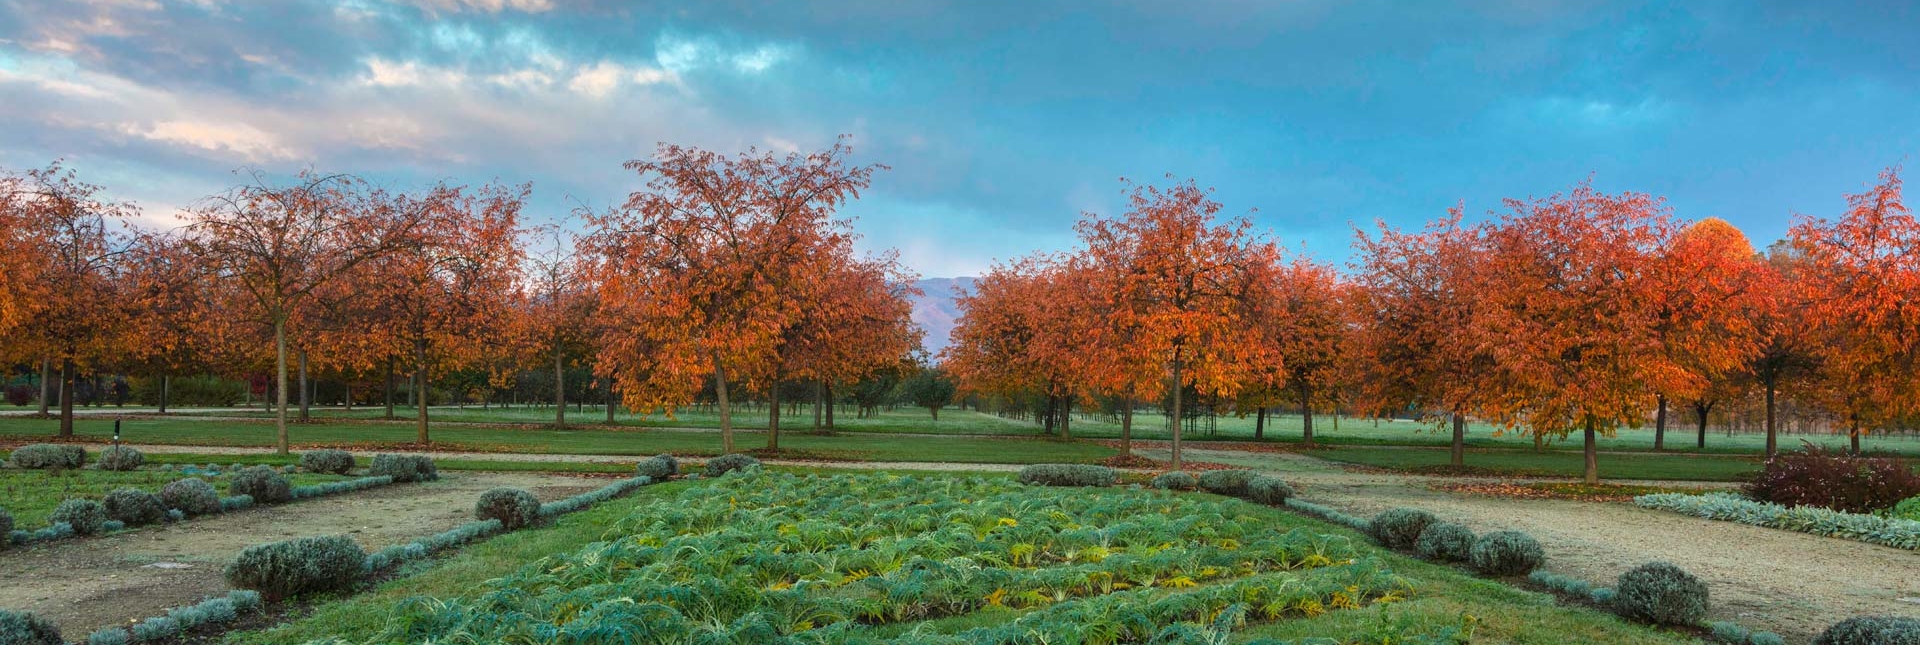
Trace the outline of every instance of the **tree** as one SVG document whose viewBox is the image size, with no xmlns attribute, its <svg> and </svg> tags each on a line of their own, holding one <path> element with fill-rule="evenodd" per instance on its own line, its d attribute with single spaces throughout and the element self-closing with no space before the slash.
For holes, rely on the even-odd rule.
<svg viewBox="0 0 1920 645">
<path fill-rule="evenodd" d="M 1172 395 L 1172 460 L 1174 469 L 1182 466 L 1181 427 L 1184 388 L 1191 386 L 1202 395 L 1234 397 L 1249 366 L 1267 360 L 1248 336 L 1245 312 L 1256 287 L 1256 268 L 1275 260 L 1279 252 L 1273 244 L 1253 234 L 1251 223 L 1244 218 L 1216 219 L 1222 205 L 1209 198 L 1211 193 L 1190 180 L 1163 188 L 1129 184 L 1129 212 L 1111 220 L 1087 213 L 1076 226 L 1092 265 L 1114 272 L 1114 316 L 1130 319 L 1121 324 L 1137 324 L 1141 333 L 1132 351 L 1167 367 Z"/>
<path fill-rule="evenodd" d="M 1035 256 L 992 267 L 956 300 L 962 315 L 951 335 L 952 342 L 943 352 L 939 362 L 953 372 L 963 391 L 1012 398 L 1035 396 L 1045 401 L 1041 419 L 1044 431 L 1068 440 L 1071 435 L 1069 412 L 1073 401 L 1087 392 L 1092 353 L 1081 348 L 1093 317 L 1085 314 L 1070 296 L 1073 282 L 1081 278 L 1055 257 Z"/>
<path fill-rule="evenodd" d="M 247 173 L 248 182 L 204 200 L 188 213 L 188 249 L 208 264 L 217 279 L 228 283 L 243 297 L 230 312 L 272 330 L 276 379 L 278 387 L 276 411 L 277 451 L 287 455 L 289 443 L 287 424 L 288 326 L 316 290 L 362 263 L 412 243 L 414 233 L 428 213 L 418 201 L 398 199 L 354 177 L 303 171 L 288 185 L 272 185 L 262 172 Z"/>
<path fill-rule="evenodd" d="M 1853 451 L 1859 453 L 1861 433 L 1920 412 L 1920 320 L 1920 249 L 1920 223 L 1902 203 L 1902 184 L 1896 168 L 1882 172 L 1879 183 L 1862 193 L 1847 196 L 1848 210 L 1837 220 L 1799 216 L 1787 238 L 1803 261 L 1799 284 L 1804 290 L 1808 316 L 1820 339 L 1817 352 L 1823 405 L 1846 420 Z"/>
<path fill-rule="evenodd" d="M 597 304 L 582 261 L 573 251 L 573 242 L 557 230 L 547 230 L 553 241 L 551 249 L 529 258 L 527 293 L 521 312 L 512 318 L 520 325 L 521 346 L 528 350 L 533 361 L 551 365 L 554 376 L 555 427 L 565 427 L 565 368 L 591 352 Z"/>
<path fill-rule="evenodd" d="M 1711 407 L 1705 402 L 1711 387 L 1745 365 L 1759 349 L 1760 330 L 1755 325 L 1755 283 L 1759 266 L 1754 250 L 1740 231 L 1722 220 L 1709 218 L 1690 225 L 1668 239 L 1650 262 L 1648 288 L 1655 341 L 1664 358 L 1654 365 L 1663 368 L 1650 376 L 1656 399 L 1655 450 L 1664 450 L 1670 400 L 1694 401 L 1696 407 Z"/>
<path fill-rule="evenodd" d="M 1782 240 L 1770 247 L 1762 263 L 1755 267 L 1753 320 L 1761 340 L 1742 376 L 1743 380 L 1759 386 L 1764 391 L 1766 439 L 1765 454 L 1770 457 L 1777 453 L 1777 396 L 1787 382 L 1803 380 L 1817 368 L 1816 333 L 1808 326 L 1805 313 L 1809 308 L 1805 303 L 1806 291 L 1800 284 L 1803 260 L 1788 242 Z M 1697 446 L 1704 449 L 1706 417 L 1711 408 L 1703 407 L 1698 410 L 1701 419 Z"/>
<path fill-rule="evenodd" d="M 751 387 L 770 377 L 782 333 L 800 313 L 806 294 L 806 258 L 816 249 L 844 244 L 851 225 L 832 218 L 836 209 L 868 186 L 879 165 L 850 166 L 846 159 L 852 152 L 843 139 L 825 151 L 783 157 L 753 149 L 731 158 L 698 149 L 662 144 L 653 160 L 626 163 L 647 182 L 620 207 L 589 220 L 595 231 L 588 239 L 601 301 L 611 318 L 628 323 L 609 331 L 599 354 L 605 371 L 619 379 L 623 401 L 634 410 L 672 409 L 691 402 L 705 380 L 715 385 L 724 451 L 734 450 L 729 385 L 735 379 Z"/>
<path fill-rule="evenodd" d="M 1143 316 L 1118 315 L 1132 306 L 1123 299 L 1123 288 L 1128 278 L 1127 267 L 1137 263 L 1132 259 L 1138 250 L 1130 247 L 1105 248 L 1099 255 L 1083 252 L 1071 258 L 1066 269 L 1070 277 L 1063 282 L 1064 290 L 1049 299 L 1075 305 L 1075 315 L 1085 323 L 1078 338 L 1069 339 L 1087 359 L 1084 376 L 1093 392 L 1103 393 L 1117 400 L 1121 419 L 1121 455 L 1130 457 L 1134 407 L 1140 400 L 1158 400 L 1165 395 L 1166 365 L 1154 354 L 1139 350 L 1147 331 Z"/>
<path fill-rule="evenodd" d="M 1485 268 L 1484 340 L 1494 356 L 1496 395 L 1525 404 L 1509 422 L 1522 423 L 1534 434 L 1565 436 L 1577 427 L 1584 430 L 1585 481 L 1598 482 L 1597 435 L 1612 436 L 1618 427 L 1637 424 L 1653 403 L 1650 386 L 1676 367 L 1659 345 L 1653 325 L 1651 263 L 1672 231 L 1669 213 L 1661 200 L 1639 193 L 1603 195 L 1584 182 L 1569 193 L 1531 201 L 1507 200 L 1509 209 L 1489 231 Z"/>
<path fill-rule="evenodd" d="M 171 376 L 185 370 L 210 367 L 214 353 L 205 341 L 209 338 L 207 319 L 212 313 L 216 295 L 204 283 L 203 267 L 189 251 L 183 238 L 171 235 L 148 233 L 139 236 L 127 257 L 128 306 L 135 312 L 129 319 L 129 357 L 148 372 L 158 374 L 158 413 L 165 414 L 168 408 Z"/>
<path fill-rule="evenodd" d="M 938 410 L 951 404 L 957 389 L 955 382 L 937 365 L 922 364 L 901 386 L 903 393 L 915 406 L 928 409 L 934 421 L 938 421 Z"/>
<path fill-rule="evenodd" d="M 791 320 L 778 339 L 777 358 L 772 377 L 768 448 L 777 450 L 780 427 L 779 384 L 789 380 L 812 380 L 829 392 L 835 385 L 857 381 L 879 370 L 894 369 L 921 345 L 923 333 L 912 321 L 912 297 L 921 293 L 912 285 L 917 278 L 902 267 L 891 253 L 875 258 L 855 259 L 851 243 L 828 249 L 802 283 L 807 292 L 797 318 Z"/>
<path fill-rule="evenodd" d="M 1262 268 L 1260 287 L 1250 304 L 1252 312 L 1248 320 L 1269 359 L 1263 371 L 1249 380 L 1274 394 L 1284 391 L 1300 404 L 1303 414 L 1303 444 L 1314 446 L 1313 410 L 1316 405 L 1330 405 L 1346 375 L 1350 336 L 1346 306 L 1348 289 L 1331 266 L 1316 264 L 1303 257 L 1288 263 Z"/>
</svg>

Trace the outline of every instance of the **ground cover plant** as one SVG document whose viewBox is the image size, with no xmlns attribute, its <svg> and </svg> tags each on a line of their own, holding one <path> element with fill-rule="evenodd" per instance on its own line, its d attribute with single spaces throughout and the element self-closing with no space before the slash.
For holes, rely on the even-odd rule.
<svg viewBox="0 0 1920 645">
<path fill-rule="evenodd" d="M 1901 549 L 1920 550 L 1920 521 L 1888 516 L 1841 512 L 1813 506 L 1792 507 L 1748 499 L 1735 493 L 1717 492 L 1698 495 L 1670 493 L 1646 495 L 1635 498 L 1635 503 L 1641 507 L 1671 511 L 1702 518 L 1728 521 L 1872 543 Z"/>
</svg>

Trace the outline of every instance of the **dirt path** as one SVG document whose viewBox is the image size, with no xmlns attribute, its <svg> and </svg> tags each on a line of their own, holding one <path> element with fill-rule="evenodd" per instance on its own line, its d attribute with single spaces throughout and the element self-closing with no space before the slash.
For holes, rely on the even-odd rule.
<svg viewBox="0 0 1920 645">
<path fill-rule="evenodd" d="M 1192 459 L 1238 464 L 1275 472 L 1295 485 L 1301 497 L 1364 517 L 1393 506 L 1414 506 L 1482 532 L 1507 528 L 1525 530 L 1541 540 L 1548 553 L 1547 570 L 1611 587 L 1620 573 L 1647 561 L 1664 560 L 1678 565 L 1707 582 L 1712 592 L 1711 619 L 1735 621 L 1753 628 L 1774 631 L 1802 644 L 1832 623 L 1858 614 L 1920 616 L 1920 554 L 1869 544 L 1642 509 L 1629 504 L 1493 498 L 1434 491 L 1430 483 L 1460 480 L 1353 471 L 1332 463 L 1297 455 L 1194 450 L 1187 453 Z"/>
<path fill-rule="evenodd" d="M 602 486 L 603 480 L 530 473 L 512 474 L 449 472 L 438 482 L 399 485 L 204 518 L 98 538 L 66 540 L 0 553 L 0 608 L 33 611 L 55 622 L 70 640 L 82 640 L 95 629 L 155 615 L 227 590 L 221 571 L 245 546 L 297 537 L 348 534 L 370 551 L 438 532 L 470 521 L 474 500 L 486 489 L 501 486 L 524 487 L 546 502 Z"/>
</svg>

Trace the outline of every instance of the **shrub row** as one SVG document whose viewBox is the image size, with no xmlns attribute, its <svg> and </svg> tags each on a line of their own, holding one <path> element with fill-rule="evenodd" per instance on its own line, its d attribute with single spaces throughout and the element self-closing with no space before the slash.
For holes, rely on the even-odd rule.
<svg viewBox="0 0 1920 645">
<path fill-rule="evenodd" d="M 370 476 L 360 478 L 292 488 L 290 492 L 291 498 L 296 500 L 363 490 L 393 484 L 394 479 L 384 476 Z"/>
<path fill-rule="evenodd" d="M 1868 513 L 1885 510 L 1908 498 L 1920 495 L 1920 473 L 1915 473 L 1908 463 L 1901 459 L 1866 457 L 1828 449 L 1803 441 L 1804 447 L 1801 451 L 1780 453 L 1768 459 L 1759 473 L 1742 488 L 1747 497 L 1758 501 L 1774 503 L 1789 507 L 1816 507 L 1851 513 Z"/>
<path fill-rule="evenodd" d="M 1768 631 L 1754 631 L 1735 623 L 1724 621 L 1715 621 L 1707 624 L 1709 631 L 1720 641 L 1734 645 L 1786 645 L 1785 639 L 1779 635 Z"/>
<path fill-rule="evenodd" d="M 499 520 L 489 519 L 470 522 L 440 533 L 404 544 L 387 547 L 370 555 L 366 561 L 365 572 L 369 574 L 412 561 L 421 559 L 437 551 L 455 547 L 504 532 L 505 528 Z"/>
<path fill-rule="evenodd" d="M 1197 478 L 1192 474 L 1182 471 L 1169 471 L 1158 475 L 1151 480 L 1151 486 L 1158 489 L 1169 490 L 1188 491 L 1195 490 L 1198 485 Z"/>
<path fill-rule="evenodd" d="M 86 453 L 83 447 L 77 445 L 61 444 L 32 444 L 17 448 L 10 453 L 9 462 L 15 467 L 27 469 L 75 469 L 83 466 Z"/>
<path fill-rule="evenodd" d="M 0 609 L 0 643 L 11 645 L 64 645 L 64 641 L 57 627 L 50 622 L 31 612 L 19 612 Z"/>
<path fill-rule="evenodd" d="M 1320 505 L 1291 500 L 1286 504 L 1289 508 L 1335 522 L 1365 533 L 1383 546 L 1415 553 L 1425 559 L 1441 562 L 1465 563 L 1484 576 L 1526 576 L 1545 561 L 1544 550 L 1531 535 L 1518 531 L 1498 531 L 1478 536 L 1465 526 L 1441 521 L 1426 511 L 1410 508 L 1393 508 L 1379 513 L 1369 521 Z"/>
<path fill-rule="evenodd" d="M 1672 511 L 1693 516 L 1854 540 L 1911 550 L 1920 550 L 1920 521 L 1843 512 L 1809 506 L 1789 507 L 1773 503 L 1750 500 L 1735 494 L 1721 492 L 1702 494 L 1664 493 L 1635 497 L 1635 503 L 1641 507 Z"/>
<path fill-rule="evenodd" d="M 263 600 L 258 592 L 247 590 L 235 590 L 223 595 L 211 597 L 194 605 L 171 609 L 163 616 L 151 617 L 128 628 L 110 627 L 98 630 L 89 635 L 85 645 L 126 645 L 132 643 L 163 641 L 182 634 L 201 626 L 231 623 L 245 616 L 263 610 Z"/>
<path fill-rule="evenodd" d="M 1250 470 L 1215 470 L 1202 472 L 1197 478 L 1197 485 L 1205 491 L 1221 495 L 1236 497 L 1244 497 L 1247 492 L 1247 487 L 1256 474 Z"/>
<path fill-rule="evenodd" d="M 1638 566 L 1620 575 L 1614 588 L 1596 586 L 1578 579 L 1543 571 L 1536 571 L 1528 577 L 1532 582 L 1563 595 L 1585 599 L 1627 618 L 1660 625 L 1704 626 L 1719 640 L 1734 645 L 1784 645 L 1784 638 L 1771 632 L 1753 631 L 1734 623 L 1721 621 L 1702 623 L 1709 609 L 1710 593 L 1705 583 L 1675 565 L 1663 562 L 1653 562 Z"/>
<path fill-rule="evenodd" d="M 1371 522 L 1367 519 L 1345 513 L 1327 506 L 1302 500 L 1296 498 L 1287 500 L 1285 506 L 1289 509 L 1347 527 L 1365 534 L 1371 534 Z"/>
<path fill-rule="evenodd" d="M 624 494 L 653 482 L 651 478 L 644 476 L 621 480 L 595 490 L 541 505 L 538 513 L 541 518 L 550 518 L 580 510 L 592 505 Z"/>
<path fill-rule="evenodd" d="M 1113 485 L 1117 479 L 1117 473 L 1110 467 L 1086 464 L 1037 464 L 1023 467 L 1016 479 L 1023 484 L 1046 486 L 1091 487 L 1103 487 Z"/>
</svg>

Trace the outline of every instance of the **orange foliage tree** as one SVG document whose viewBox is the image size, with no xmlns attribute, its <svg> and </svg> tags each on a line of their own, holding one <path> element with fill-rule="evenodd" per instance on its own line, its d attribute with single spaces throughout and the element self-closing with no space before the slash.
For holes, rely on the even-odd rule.
<svg viewBox="0 0 1920 645">
<path fill-rule="evenodd" d="M 957 299 L 962 315 L 940 360 L 958 378 L 962 391 L 1013 398 L 1032 394 L 1046 400 L 1041 420 L 1048 433 L 1058 429 L 1060 439 L 1071 438 L 1070 410 L 1074 400 L 1088 392 L 1093 358 L 1097 351 L 1085 344 L 1093 317 L 1087 316 L 1072 298 L 1079 275 L 1057 257 L 1035 256 L 992 267 Z"/>
<path fill-rule="evenodd" d="M 1121 454 L 1130 457 L 1134 407 L 1142 400 L 1157 401 L 1165 395 L 1166 365 L 1151 353 L 1137 351 L 1147 331 L 1142 317 L 1115 315 L 1131 305 L 1122 299 L 1122 288 L 1127 276 L 1124 269 L 1136 249 L 1122 247 L 1104 249 L 1099 254 L 1083 253 L 1072 257 L 1066 270 L 1071 277 L 1062 284 L 1066 291 L 1050 296 L 1065 303 L 1079 303 L 1080 339 L 1066 339 L 1069 343 L 1077 342 L 1087 363 L 1084 376 L 1091 391 L 1105 394 L 1116 400 L 1121 417 Z M 1110 239 L 1106 243 L 1125 244 L 1132 240 Z"/>
<path fill-rule="evenodd" d="M 868 259 L 855 258 L 850 245 L 826 250 L 824 262 L 805 284 L 810 293 L 803 300 L 799 316 L 787 326 L 778 342 L 777 359 L 769 385 L 768 449 L 777 449 L 780 429 L 780 383 L 785 380 L 815 381 L 830 391 L 834 384 L 850 383 L 885 369 L 897 367 L 921 344 L 922 331 L 911 321 L 912 297 L 921 294 L 913 285 L 916 277 L 901 266 L 892 254 Z"/>
<path fill-rule="evenodd" d="M 1651 307 L 1653 333 L 1662 359 L 1651 364 L 1656 370 L 1648 381 L 1656 396 L 1655 450 L 1664 450 L 1669 404 L 1671 400 L 1693 401 L 1697 410 L 1709 409 L 1710 392 L 1758 353 L 1761 330 L 1755 325 L 1760 263 L 1743 233 L 1724 221 L 1710 218 L 1691 224 L 1668 239 L 1650 262 L 1647 302 Z"/>
<path fill-rule="evenodd" d="M 1902 202 L 1902 185 L 1897 169 L 1887 169 L 1867 192 L 1847 196 L 1848 210 L 1838 219 L 1802 217 L 1790 230 L 1789 240 L 1802 259 L 1801 281 L 1808 317 L 1817 331 L 1821 402 L 1847 422 L 1853 452 L 1859 452 L 1861 434 L 1920 411 L 1920 297 L 1920 224 Z"/>
<path fill-rule="evenodd" d="M 557 230 L 544 230 L 552 239 L 552 246 L 543 252 L 530 256 L 526 272 L 525 298 L 520 299 L 520 311 L 510 318 L 518 327 L 518 346 L 528 353 L 527 362 L 540 365 L 550 365 L 554 373 L 555 427 L 565 427 L 565 368 L 591 355 L 594 345 L 597 303 L 582 260 L 574 251 L 573 240 Z"/>
<path fill-rule="evenodd" d="M 1758 385 L 1764 393 L 1766 441 L 1765 454 L 1771 456 L 1777 453 L 1777 396 L 1788 383 L 1805 381 L 1817 365 L 1816 349 L 1818 333 L 1808 325 L 1805 300 L 1808 294 L 1800 284 L 1804 260 L 1788 242 L 1780 241 L 1770 247 L 1763 260 L 1755 269 L 1753 280 L 1753 322 L 1760 335 L 1760 342 L 1754 355 L 1740 375 L 1742 386 Z M 1698 447 L 1705 448 L 1706 415 L 1711 409 L 1703 407 L 1695 409 L 1700 417 Z"/>
<path fill-rule="evenodd" d="M 210 369 L 213 353 L 207 342 L 207 318 L 212 315 L 216 296 L 205 283 L 202 264 L 191 254 L 183 238 L 173 235 L 146 233 L 139 236 L 127 260 L 127 303 L 135 313 L 129 319 L 127 344 L 129 363 L 158 376 L 158 412 L 164 414 L 168 411 L 171 376 L 184 371 Z"/>
<path fill-rule="evenodd" d="M 1350 290 L 1330 265 L 1317 264 L 1304 257 L 1262 269 L 1262 281 L 1248 305 L 1252 309 L 1248 321 L 1267 358 L 1248 380 L 1274 393 L 1284 392 L 1302 407 L 1303 444 L 1314 446 L 1314 408 L 1334 405 L 1339 386 L 1347 381 L 1352 334 L 1347 309 Z"/>
<path fill-rule="evenodd" d="M 842 246 L 850 236 L 848 222 L 833 218 L 835 210 L 869 185 L 872 174 L 883 166 L 852 166 L 846 159 L 852 152 L 843 139 L 824 151 L 784 156 L 753 150 L 731 157 L 693 148 L 662 144 L 652 161 L 630 161 L 625 166 L 647 180 L 644 188 L 631 194 L 622 207 L 589 219 L 594 231 L 587 241 L 603 307 L 611 319 L 623 322 L 608 331 L 600 350 L 601 370 L 618 378 L 624 404 L 638 410 L 672 409 L 692 402 L 706 380 L 715 385 L 724 451 L 734 451 L 729 384 L 736 379 L 749 387 L 764 384 L 776 366 L 778 345 L 785 330 L 801 315 L 812 265 L 805 261 L 820 249 Z"/>
</svg>

